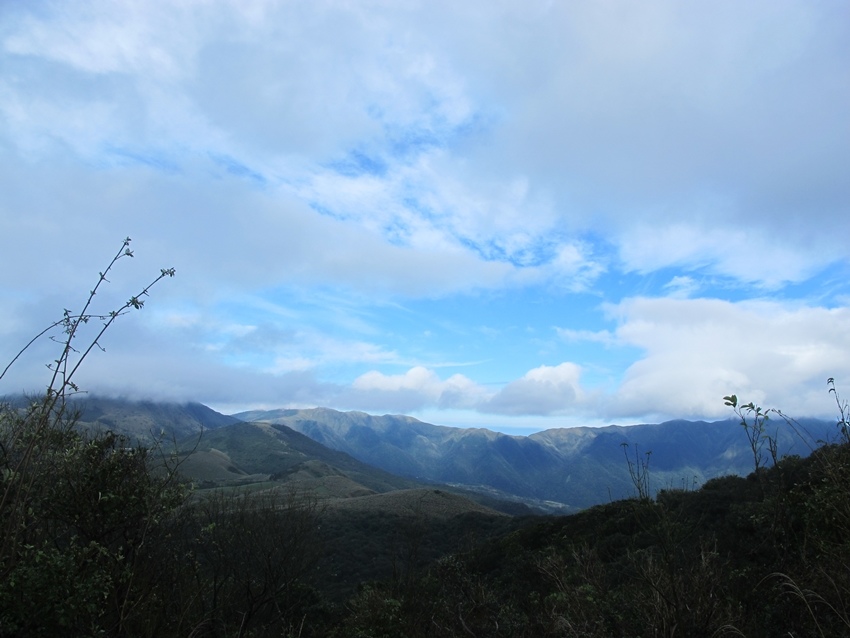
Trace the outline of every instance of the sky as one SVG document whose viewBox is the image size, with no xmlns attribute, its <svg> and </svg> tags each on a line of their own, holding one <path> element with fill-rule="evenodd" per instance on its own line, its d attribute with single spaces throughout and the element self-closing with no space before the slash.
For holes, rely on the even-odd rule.
<svg viewBox="0 0 850 638">
<path fill-rule="evenodd" d="M 177 273 L 154 286 L 143 308 L 117 319 L 82 365 L 76 380 L 84 391 L 133 398 L 201 402 L 227 414 L 254 408 L 317 407 L 412 416 L 437 424 L 528 433 L 548 428 L 730 417 L 722 398 L 727 393 L 799 416 L 836 416 L 826 378 L 850 395 L 850 4 L 842 0 L 548 1 L 334 0 L 2 1 L 0 8 L 0 368 L 37 333 L 82 303 L 127 236 L 135 257 L 118 260 L 95 297 L 92 310 L 105 314 L 136 294 L 165 267 Z M 58 343 L 41 338 L 0 378 L 0 394 L 45 388 Z M 98 326 L 95 320 L 75 342 L 79 350 Z"/>
</svg>

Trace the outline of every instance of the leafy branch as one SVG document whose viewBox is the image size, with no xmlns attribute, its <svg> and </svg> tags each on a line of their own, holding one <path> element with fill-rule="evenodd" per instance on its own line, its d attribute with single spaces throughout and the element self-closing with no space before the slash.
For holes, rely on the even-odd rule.
<svg viewBox="0 0 850 638">
<path fill-rule="evenodd" d="M 827 381 L 829 388 L 829 393 L 833 394 L 836 402 L 839 414 L 837 424 L 841 438 L 843 443 L 850 443 L 850 410 L 850 406 L 846 401 L 841 399 L 835 385 L 834 378 L 830 377 Z"/>
<path fill-rule="evenodd" d="M 723 397 L 725 405 L 731 407 L 740 420 L 740 424 L 743 428 L 750 446 L 754 462 L 754 472 L 761 477 L 761 471 L 765 466 L 766 462 L 764 448 L 766 444 L 774 465 L 778 459 L 777 438 L 769 434 L 767 426 L 771 412 L 784 418 L 783 413 L 776 409 L 764 409 L 752 402 L 745 404 L 739 404 L 737 395 L 733 394 Z"/>
<path fill-rule="evenodd" d="M 89 311 L 103 282 L 110 283 L 107 276 L 120 259 L 134 257 L 133 251 L 129 247 L 132 239 L 127 237 L 104 271 L 100 272 L 98 280 L 86 299 L 80 312 L 74 313 L 65 308 L 61 318 L 48 326 L 37 334 L 13 357 L 0 374 L 1 381 L 13 364 L 40 339 L 58 327 L 62 328 L 62 337 L 51 336 L 50 339 L 62 345 L 59 356 L 47 366 L 53 373 L 47 388 L 47 397 L 64 402 L 69 390 L 75 392 L 80 390 L 72 379 L 82 363 L 95 347 L 103 349 L 99 341 L 116 319 L 134 309 L 138 310 L 142 308 L 151 289 L 162 279 L 173 277 L 176 272 L 174 268 L 165 268 L 160 270 L 160 274 L 140 291 L 121 306 L 106 313 L 94 313 Z M 101 328 L 90 342 L 79 351 L 72 345 L 82 325 L 87 324 L 93 320 L 102 321 Z M 72 361 L 73 354 L 78 354 L 76 361 Z"/>
<path fill-rule="evenodd" d="M 626 442 L 621 443 L 627 463 L 629 475 L 638 495 L 639 501 L 647 501 L 651 500 L 651 496 L 649 482 L 649 463 L 652 452 L 651 450 L 644 453 L 643 458 L 640 457 L 637 444 L 635 445 L 634 454 L 634 461 L 629 457 L 628 450 L 629 444 Z"/>
<path fill-rule="evenodd" d="M 62 317 L 37 334 L 13 357 L 0 374 L 0 380 L 7 374 L 13 364 L 40 339 L 61 326 L 62 336 L 50 335 L 50 339 L 60 344 L 60 355 L 47 367 L 53 372 L 45 394 L 22 411 L 8 411 L 0 413 L 0 456 L 3 464 L 3 475 L 0 481 L 0 513 L 4 513 L 0 533 L 0 565 L 14 553 L 19 534 L 27 527 L 21 522 L 26 521 L 30 495 L 36 480 L 36 473 L 27 471 L 43 456 L 49 454 L 51 435 L 61 436 L 63 424 L 67 422 L 66 401 L 69 394 L 80 391 L 73 379 L 80 366 L 95 347 L 103 349 L 99 341 L 117 318 L 135 309 L 141 309 L 152 287 L 165 278 L 175 276 L 175 268 L 160 269 L 160 274 L 139 292 L 118 308 L 106 313 L 95 313 L 90 310 L 102 283 L 109 283 L 107 276 L 120 259 L 134 257 L 129 247 L 131 239 L 127 237 L 104 271 L 99 273 L 98 281 L 90 292 L 80 312 L 74 313 L 67 309 L 63 311 Z M 76 349 L 73 344 L 82 325 L 96 319 L 103 323 L 100 329 L 84 348 Z"/>
</svg>

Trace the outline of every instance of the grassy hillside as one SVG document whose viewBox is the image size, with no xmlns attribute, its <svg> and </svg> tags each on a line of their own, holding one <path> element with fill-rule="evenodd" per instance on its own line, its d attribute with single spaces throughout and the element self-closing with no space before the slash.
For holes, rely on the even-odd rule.
<svg viewBox="0 0 850 638">
<path fill-rule="evenodd" d="M 338 475 L 346 477 L 369 492 L 383 492 L 420 485 L 414 481 L 398 477 L 364 464 L 344 453 L 331 450 L 286 426 L 237 422 L 205 433 L 200 437 L 189 437 L 180 444 L 180 456 L 184 465 L 180 470 L 189 477 L 209 482 L 213 476 L 224 482 L 231 480 L 242 482 L 246 476 L 263 477 L 267 480 L 285 481 L 308 480 Z"/>
</svg>

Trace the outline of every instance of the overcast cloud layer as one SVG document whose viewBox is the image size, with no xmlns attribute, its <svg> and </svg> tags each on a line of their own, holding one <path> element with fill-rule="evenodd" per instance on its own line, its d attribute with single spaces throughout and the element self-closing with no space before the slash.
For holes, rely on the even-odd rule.
<svg viewBox="0 0 850 638">
<path fill-rule="evenodd" d="M 255 407 L 317 406 L 414 415 L 436 422 L 517 431 L 585 424 L 729 416 L 721 397 L 730 393 L 799 415 L 833 415 L 825 379 L 850 387 L 850 263 L 850 6 L 842 0 L 649 2 L 227 1 L 33 2 L 0 3 L 0 366 L 65 308 L 76 309 L 126 235 L 133 238 L 134 259 L 121 260 L 97 302 L 104 312 L 134 294 L 163 267 L 176 267 L 178 276 L 157 286 L 143 309 L 120 319 L 84 367 L 79 381 L 86 390 L 137 397 L 200 401 L 226 412 Z M 56 344 L 39 342 L 0 382 L 0 394 L 43 387 Z"/>
</svg>

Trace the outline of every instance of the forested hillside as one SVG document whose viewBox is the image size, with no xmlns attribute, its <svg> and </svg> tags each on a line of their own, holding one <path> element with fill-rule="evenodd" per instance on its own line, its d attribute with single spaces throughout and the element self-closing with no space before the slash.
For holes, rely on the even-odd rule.
<svg viewBox="0 0 850 638">
<path fill-rule="evenodd" d="M 808 459 L 788 458 L 775 467 L 744 478 L 733 476 L 711 480 L 699 490 L 665 490 L 654 499 L 630 499 L 599 506 L 575 515 L 533 520 L 518 530 L 462 554 L 446 557 L 434 564 L 414 584 L 389 582 L 363 590 L 352 604 L 354 611 L 343 623 L 356 635 L 433 636 L 751 636 L 849 636 L 850 622 L 845 602 L 850 591 L 850 493 L 846 488 L 850 473 L 850 449 L 846 443 L 821 448 Z"/>
</svg>

